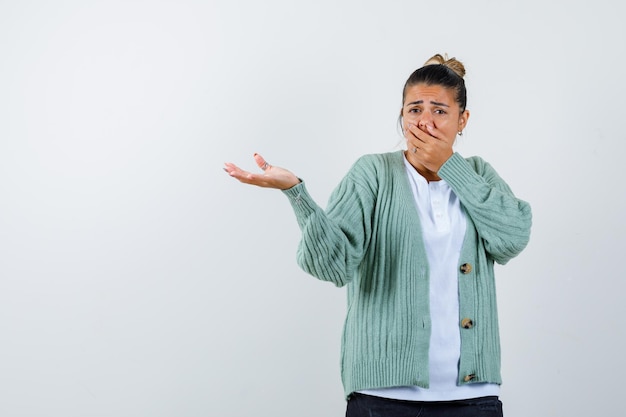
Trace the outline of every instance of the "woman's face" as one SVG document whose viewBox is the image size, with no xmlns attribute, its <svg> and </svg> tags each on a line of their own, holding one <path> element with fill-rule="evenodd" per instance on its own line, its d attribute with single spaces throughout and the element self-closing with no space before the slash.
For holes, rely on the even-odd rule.
<svg viewBox="0 0 626 417">
<path fill-rule="evenodd" d="M 469 111 L 466 110 L 461 112 L 458 104 L 455 99 L 455 91 L 451 89 L 438 85 L 429 85 L 421 83 L 407 88 L 405 96 L 405 100 L 402 110 L 402 124 L 403 130 L 406 130 L 409 124 L 416 126 L 422 130 L 426 131 L 426 126 L 429 125 L 439 131 L 441 135 L 453 143 L 456 137 L 457 133 L 464 129 L 469 117 Z"/>
</svg>

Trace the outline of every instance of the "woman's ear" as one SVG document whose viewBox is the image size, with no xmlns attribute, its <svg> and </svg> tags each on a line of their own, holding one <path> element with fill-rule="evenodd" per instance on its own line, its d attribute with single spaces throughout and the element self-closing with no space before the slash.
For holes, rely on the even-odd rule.
<svg viewBox="0 0 626 417">
<path fill-rule="evenodd" d="M 461 114 L 459 118 L 459 124 L 458 131 L 461 132 L 464 130 L 467 124 L 470 114 L 469 110 L 464 110 Z"/>
</svg>

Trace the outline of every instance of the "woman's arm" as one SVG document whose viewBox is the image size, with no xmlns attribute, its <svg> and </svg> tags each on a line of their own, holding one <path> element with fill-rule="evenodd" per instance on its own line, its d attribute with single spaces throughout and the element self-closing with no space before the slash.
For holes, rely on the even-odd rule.
<svg viewBox="0 0 626 417">
<path fill-rule="evenodd" d="M 297 252 L 297 261 L 301 268 L 308 273 L 322 280 L 331 282 L 340 287 L 351 281 L 364 255 L 371 233 L 371 199 L 366 197 L 367 193 L 347 175 L 332 193 L 326 212 L 318 207 L 309 195 L 304 183 L 284 191 L 291 203 L 303 234 Z"/>
<path fill-rule="evenodd" d="M 526 202 L 516 198 L 509 187 L 489 164 L 480 158 L 474 157 L 467 160 L 456 152 L 439 168 L 438 175 L 445 180 L 452 188 L 475 225 L 479 236 L 483 239 L 486 248 L 491 257 L 500 264 L 504 264 L 517 255 L 525 248 L 529 240 L 532 220 L 531 206 Z"/>
<path fill-rule="evenodd" d="M 346 176 L 331 195 L 327 212 L 320 208 L 308 193 L 304 183 L 288 170 L 270 165 L 259 155 L 255 154 L 255 161 L 260 168 L 264 170 L 263 174 L 255 174 L 242 170 L 233 164 L 227 163 L 224 168 L 227 173 L 241 182 L 262 187 L 281 189 L 288 198 L 294 210 L 302 236 L 297 252 L 297 261 L 303 270 L 319 279 L 331 282 L 338 286 L 343 286 L 351 280 L 363 257 L 370 234 L 372 200 L 364 187 L 353 180 L 350 173 Z M 360 170 L 355 165 L 351 173 Z"/>
</svg>

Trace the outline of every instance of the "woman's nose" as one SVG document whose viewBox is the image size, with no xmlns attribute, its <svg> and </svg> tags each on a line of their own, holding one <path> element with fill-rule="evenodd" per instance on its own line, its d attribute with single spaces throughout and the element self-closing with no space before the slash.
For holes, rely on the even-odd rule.
<svg viewBox="0 0 626 417">
<path fill-rule="evenodd" d="M 417 124 L 419 126 L 417 127 L 423 128 L 427 126 L 428 125 L 433 125 L 432 118 L 428 113 L 423 113 L 425 114 L 422 114 Z"/>
</svg>

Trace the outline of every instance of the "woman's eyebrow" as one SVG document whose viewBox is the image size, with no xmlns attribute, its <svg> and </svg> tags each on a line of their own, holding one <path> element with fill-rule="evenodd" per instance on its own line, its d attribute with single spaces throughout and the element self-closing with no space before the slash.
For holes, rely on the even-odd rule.
<svg viewBox="0 0 626 417">
<path fill-rule="evenodd" d="M 434 101 L 430 101 L 430 104 L 438 106 L 448 107 L 450 106 L 444 103 Z M 407 106 L 422 104 L 425 102 L 422 100 L 418 100 L 413 102 L 407 103 Z"/>
</svg>

